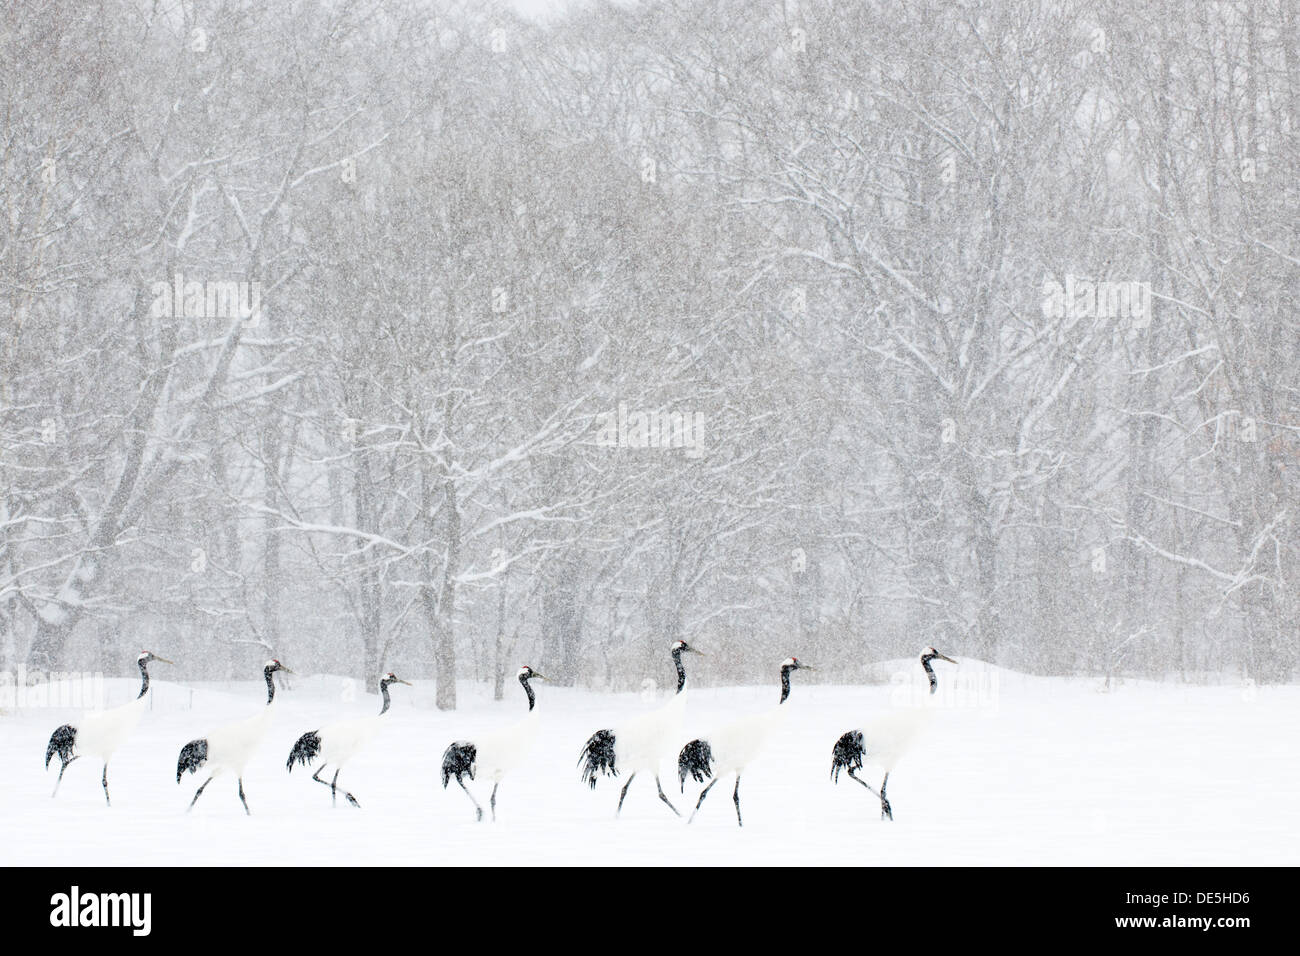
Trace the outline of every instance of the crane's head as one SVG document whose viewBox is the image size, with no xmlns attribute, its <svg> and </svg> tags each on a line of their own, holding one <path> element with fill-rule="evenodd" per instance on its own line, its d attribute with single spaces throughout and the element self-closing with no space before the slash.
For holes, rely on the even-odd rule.
<svg viewBox="0 0 1300 956">
<path fill-rule="evenodd" d="M 802 662 L 794 656 L 786 658 L 781 665 L 781 670 L 808 669 L 814 669 L 812 666 Z"/>
<path fill-rule="evenodd" d="M 937 651 L 932 645 L 923 649 L 920 656 L 923 664 L 928 664 L 929 660 L 937 659 L 956 664 L 956 661 Z"/>
<path fill-rule="evenodd" d="M 550 680 L 548 678 L 532 669 L 528 664 L 521 665 L 517 673 L 517 678 L 521 681 L 526 681 L 532 679 Z"/>
<path fill-rule="evenodd" d="M 151 651 L 145 651 L 141 652 L 137 659 L 138 664 L 142 666 L 156 661 L 164 663 L 173 664 L 174 662 L 156 655 Z"/>
<path fill-rule="evenodd" d="M 277 671 L 283 671 L 290 674 L 295 673 L 276 659 L 269 659 L 264 666 L 264 673 L 268 676 Z"/>
<path fill-rule="evenodd" d="M 683 640 L 676 640 L 671 646 L 671 650 L 676 654 L 687 652 L 696 653 L 705 656 L 703 652 L 696 649 Z"/>
<path fill-rule="evenodd" d="M 387 686 L 393 683 L 402 683 L 408 686 L 413 686 L 410 682 L 397 677 L 393 672 L 389 672 L 381 678 L 380 684 L 383 686 Z"/>
</svg>

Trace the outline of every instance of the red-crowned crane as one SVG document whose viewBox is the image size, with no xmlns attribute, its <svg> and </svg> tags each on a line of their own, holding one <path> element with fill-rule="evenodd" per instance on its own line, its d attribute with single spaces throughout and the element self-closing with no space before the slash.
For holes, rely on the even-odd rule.
<svg viewBox="0 0 1300 956">
<path fill-rule="evenodd" d="M 293 672 L 273 658 L 265 663 L 263 671 L 268 697 L 265 705 L 257 714 L 239 721 L 227 724 L 213 731 L 206 737 L 191 741 L 182 748 L 178 761 L 176 778 L 178 785 L 185 771 L 195 773 L 204 766 L 210 767 L 210 774 L 196 792 L 187 810 L 191 810 L 206 787 L 221 772 L 228 770 L 236 774 L 238 781 L 238 793 L 247 815 L 251 815 L 245 796 L 242 779 L 244 768 L 269 728 L 274 708 L 275 696 L 274 674 L 278 671 Z"/>
<path fill-rule="evenodd" d="M 760 753 L 790 711 L 786 703 L 790 693 L 790 673 L 798 669 L 814 669 L 793 656 L 782 661 L 780 669 L 781 695 L 778 705 L 762 712 L 737 719 L 723 726 L 706 737 L 690 741 L 681 751 L 678 758 L 679 779 L 683 794 L 686 777 L 690 774 L 699 784 L 712 777 L 712 781 L 702 790 L 688 823 L 692 822 L 709 791 L 726 774 L 735 773 L 735 788 L 733 794 L 738 824 L 742 826 L 739 790 L 741 776 L 745 769 Z"/>
<path fill-rule="evenodd" d="M 479 735 L 471 740 L 462 740 L 451 743 L 444 752 L 441 765 L 441 779 L 445 790 L 453 776 L 475 806 L 477 820 L 481 822 L 483 817 L 481 807 L 463 781 L 466 775 L 473 781 L 477 775 L 494 781 L 490 801 L 492 819 L 495 823 L 496 794 L 499 784 L 508 772 L 524 761 L 532 749 L 539 730 L 538 710 L 535 706 L 535 694 L 529 683 L 532 679 L 548 680 L 525 663 L 517 672 L 517 677 L 528 698 L 528 712 L 522 720 L 500 729 Z"/>
<path fill-rule="evenodd" d="M 150 662 L 174 663 L 147 650 L 138 655 L 137 660 L 142 682 L 138 696 L 126 704 L 100 711 L 87 711 L 75 725 L 65 723 L 53 732 L 47 746 L 45 765 L 48 770 L 52 756 L 57 753 L 61 761 L 61 767 L 52 796 L 56 795 L 65 770 L 70 763 L 82 756 L 93 755 L 103 759 L 102 784 L 107 805 L 111 806 L 107 780 L 107 766 L 113 754 L 139 725 L 148 702 L 147 696 L 150 682 L 147 666 Z"/>
<path fill-rule="evenodd" d="M 383 718 L 390 708 L 389 686 L 394 683 L 411 684 L 389 671 L 379 682 L 382 704 L 379 714 L 330 723 L 317 730 L 303 734 L 294 744 L 286 764 L 290 773 L 296 761 L 304 767 L 319 757 L 321 761 L 311 779 L 330 788 L 332 805 L 336 805 L 338 775 L 347 761 L 370 742 L 381 728 Z M 319 772 L 332 765 L 335 769 L 332 781 L 328 783 L 319 777 Z M 345 799 L 355 807 L 360 808 L 360 804 L 350 792 L 344 791 Z"/>
<path fill-rule="evenodd" d="M 620 812 L 629 787 L 638 772 L 645 771 L 653 773 L 660 798 L 676 815 L 681 816 L 664 793 L 660 782 L 659 769 L 663 758 L 672 759 L 681 741 L 681 731 L 686 705 L 686 674 L 682 661 L 682 653 L 704 654 L 678 639 L 671 646 L 670 652 L 678 675 L 677 689 L 674 697 L 666 704 L 649 713 L 636 717 L 615 728 L 598 731 L 589 738 L 580 755 L 579 764 L 582 768 L 582 779 L 595 789 L 597 773 L 616 777 L 621 770 L 632 771 L 620 793 L 616 816 Z"/>
<path fill-rule="evenodd" d="M 840 770 L 847 770 L 848 775 L 881 801 L 882 820 L 892 820 L 892 808 L 886 790 L 889 776 L 896 764 L 911 748 L 932 720 L 935 712 L 934 707 L 915 706 L 896 708 L 875 718 L 862 728 L 846 731 L 833 746 L 831 776 L 833 781 L 838 782 Z M 940 653 L 933 647 L 925 647 L 919 659 L 929 683 L 929 694 L 934 695 L 939 683 L 930 661 L 937 659 L 956 664 L 954 660 Z M 884 770 L 884 777 L 878 793 L 856 774 L 865 764 Z"/>
</svg>

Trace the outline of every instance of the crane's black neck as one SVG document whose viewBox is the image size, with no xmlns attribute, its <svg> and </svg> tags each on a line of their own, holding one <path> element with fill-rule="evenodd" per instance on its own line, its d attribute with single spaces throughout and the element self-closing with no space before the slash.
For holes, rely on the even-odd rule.
<svg viewBox="0 0 1300 956">
<path fill-rule="evenodd" d="M 139 693 L 137 699 L 144 697 L 149 688 L 149 675 L 147 669 L 147 663 L 146 659 L 142 658 L 137 662 L 142 675 L 142 685 Z"/>
<path fill-rule="evenodd" d="M 390 706 L 389 681 L 385 680 L 381 680 L 380 685 L 380 690 L 382 697 L 382 703 L 380 715 L 386 714 Z"/>
<path fill-rule="evenodd" d="M 269 705 L 273 702 L 275 694 L 275 685 L 273 677 L 274 671 L 269 667 L 264 669 L 264 675 L 268 690 L 268 695 L 267 704 Z"/>
<path fill-rule="evenodd" d="M 676 669 L 678 677 L 676 693 L 681 693 L 685 687 L 686 675 L 681 656 L 681 649 L 675 646 L 671 652 Z"/>
<path fill-rule="evenodd" d="M 535 701 L 535 694 L 529 683 L 529 674 L 520 674 L 518 679 L 527 695 L 529 708 L 530 713 L 534 709 Z"/>
<path fill-rule="evenodd" d="M 937 678 L 935 673 L 931 666 L 930 662 L 933 658 L 933 655 L 922 655 L 921 659 L 921 663 L 929 681 L 930 691 L 932 695 L 937 691 Z"/>
<path fill-rule="evenodd" d="M 790 673 L 794 668 L 790 665 L 784 665 L 781 669 L 781 680 L 782 690 L 780 702 L 782 705 L 789 696 L 791 687 L 790 678 Z"/>
</svg>

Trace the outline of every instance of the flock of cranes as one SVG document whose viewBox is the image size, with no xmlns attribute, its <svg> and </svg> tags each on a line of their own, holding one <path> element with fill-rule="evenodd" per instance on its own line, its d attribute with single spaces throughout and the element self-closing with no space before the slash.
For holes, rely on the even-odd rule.
<svg viewBox="0 0 1300 956">
<path fill-rule="evenodd" d="M 599 776 L 614 777 L 628 771 L 616 808 L 619 815 L 633 779 L 640 773 L 653 775 L 660 799 L 677 817 L 681 815 L 664 792 L 659 773 L 664 760 L 676 760 L 680 790 L 684 794 L 688 777 L 703 785 L 688 823 L 693 822 L 711 789 L 722 779 L 734 775 L 733 799 L 738 825 L 743 826 L 739 782 L 748 765 L 763 752 L 787 717 L 793 671 L 813 669 L 793 656 L 780 664 L 780 699 L 775 706 L 734 720 L 679 748 L 687 701 L 687 675 L 682 655 L 704 653 L 677 639 L 669 648 L 678 679 L 675 694 L 661 707 L 591 735 L 579 754 L 580 779 L 594 789 Z M 896 764 L 921 738 L 935 711 L 927 707 L 894 708 L 841 735 L 832 746 L 831 781 L 838 782 L 841 770 L 879 799 L 882 819 L 894 819 L 886 784 Z M 497 790 L 505 776 L 529 756 L 539 733 L 537 698 L 530 681 L 548 679 L 525 664 L 516 675 L 529 703 L 526 715 L 514 724 L 449 744 L 441 758 L 441 781 L 445 790 L 453 777 L 474 805 L 477 821 L 483 821 L 483 809 L 464 781 L 491 780 L 490 810 L 495 822 Z M 227 770 L 237 778 L 239 798 L 246 813 L 251 814 L 244 790 L 243 771 L 270 728 L 276 699 L 275 673 L 292 671 L 273 658 L 262 667 L 267 690 L 266 703 L 247 718 L 224 725 L 184 745 L 178 757 L 176 780 L 205 768 L 209 774 L 190 801 L 187 813 L 215 777 Z M 127 704 L 107 710 L 87 712 L 77 724 L 65 724 L 53 731 L 46 750 L 45 767 L 57 753 L 62 763 L 52 796 L 56 796 L 68 764 L 88 754 L 103 759 L 102 785 L 108 805 L 107 766 L 113 754 L 138 726 L 147 704 L 150 662 L 173 663 L 146 650 L 136 659 L 143 679 L 139 695 Z M 390 685 L 410 683 L 389 672 L 380 679 L 382 706 L 377 715 L 329 723 L 301 735 L 292 747 L 285 768 L 318 762 L 312 780 L 330 788 L 332 805 L 336 805 L 341 768 L 379 734 L 391 707 Z M 939 685 L 932 661 L 957 662 L 928 646 L 921 652 L 920 661 L 932 696 Z M 885 772 L 878 792 L 857 774 L 870 766 Z M 327 766 L 335 769 L 330 782 L 318 776 Z M 341 791 L 350 805 L 361 808 L 353 793 Z"/>
</svg>

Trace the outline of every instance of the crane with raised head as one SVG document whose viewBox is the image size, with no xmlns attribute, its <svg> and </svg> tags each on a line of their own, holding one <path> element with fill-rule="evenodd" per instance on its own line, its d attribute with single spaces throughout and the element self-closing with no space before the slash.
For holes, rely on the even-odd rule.
<svg viewBox="0 0 1300 956">
<path fill-rule="evenodd" d="M 675 755 L 681 740 L 681 731 L 686 705 L 686 673 L 682 660 L 683 653 L 704 654 L 678 639 L 670 647 L 670 653 L 678 675 L 676 694 L 667 703 L 649 713 L 638 716 L 612 729 L 599 730 L 588 739 L 579 757 L 583 780 L 594 790 L 598 773 L 615 778 L 623 769 L 632 771 L 621 791 L 616 814 L 620 813 L 631 782 L 640 771 L 653 773 L 660 798 L 676 815 L 680 814 L 664 793 L 660 780 L 659 770 L 662 760 Z"/>
<path fill-rule="evenodd" d="M 225 771 L 231 771 L 237 776 L 239 797 L 247 814 L 251 815 L 244 791 L 242 778 L 245 766 L 269 729 L 275 702 L 275 687 L 274 674 L 278 671 L 294 673 L 275 659 L 265 662 L 263 670 L 268 695 L 265 705 L 253 716 L 221 726 L 203 738 L 190 741 L 181 750 L 178 761 L 176 780 L 179 785 L 184 772 L 196 773 L 200 768 L 208 767 L 211 773 L 196 792 L 187 810 L 191 810 L 206 787 L 216 776 Z"/>
<path fill-rule="evenodd" d="M 862 727 L 843 733 L 833 746 L 831 776 L 833 782 L 838 782 L 840 770 L 845 770 L 850 778 L 859 783 L 880 801 L 882 819 L 893 820 L 892 807 L 887 797 L 887 785 L 890 774 L 896 765 L 922 737 L 934 717 L 935 708 L 931 706 L 903 706 L 879 715 Z M 938 679 L 931 664 L 936 659 L 957 664 L 931 646 L 923 649 L 920 655 L 920 663 L 928 680 L 930 696 L 938 690 Z M 878 792 L 856 774 L 865 766 L 875 766 L 885 772 Z"/>
<path fill-rule="evenodd" d="M 346 762 L 368 745 L 382 727 L 384 717 L 389 711 L 391 703 L 389 687 L 393 683 L 411 684 L 390 672 L 380 678 L 379 685 L 382 701 L 380 714 L 333 722 L 299 737 L 292 748 L 286 764 L 287 770 L 292 772 L 295 761 L 304 767 L 319 758 L 320 762 L 310 779 L 330 788 L 332 805 L 336 805 L 338 776 Z M 328 766 L 335 767 L 331 782 L 321 779 L 318 774 Z M 360 808 L 360 804 L 351 792 L 344 790 L 344 797 L 355 807 Z"/>
<path fill-rule="evenodd" d="M 82 756 L 93 755 L 103 759 L 102 784 L 107 805 L 111 806 L 107 777 L 108 764 L 113 754 L 134 731 L 139 724 L 147 707 L 150 684 L 148 664 L 152 662 L 174 663 L 149 651 L 143 651 L 136 657 L 141 676 L 141 688 L 136 698 L 117 707 L 99 711 L 88 711 L 75 724 L 63 724 L 54 731 L 48 743 L 45 758 L 46 769 L 56 753 L 62 762 L 52 797 L 56 795 L 64 773 L 70 763 Z"/>
<path fill-rule="evenodd" d="M 532 679 L 548 680 L 525 663 L 518 669 L 517 678 L 527 696 L 528 712 L 524 718 L 506 727 L 479 735 L 471 739 L 454 741 L 445 749 L 441 764 L 441 779 L 445 790 L 453 776 L 474 804 L 478 822 L 483 818 L 482 809 L 463 781 L 466 776 L 473 781 L 478 775 L 493 782 L 490 800 L 491 814 L 494 823 L 497 789 L 507 773 L 523 762 L 533 748 L 540 728 L 535 693 L 530 685 Z"/>
<path fill-rule="evenodd" d="M 777 705 L 764 711 L 737 719 L 719 728 L 708 736 L 690 741 L 682 749 L 678 758 L 679 779 L 683 794 L 687 775 L 692 776 L 698 784 L 712 779 L 701 792 L 688 823 L 692 822 L 712 787 L 726 774 L 735 773 L 735 785 L 733 796 L 738 824 L 743 826 L 739 793 L 741 776 L 748 765 L 762 752 L 789 712 L 787 704 L 791 689 L 790 674 L 797 669 L 813 670 L 811 666 L 801 662 L 795 657 L 789 657 L 780 664 L 781 697 Z"/>
</svg>

